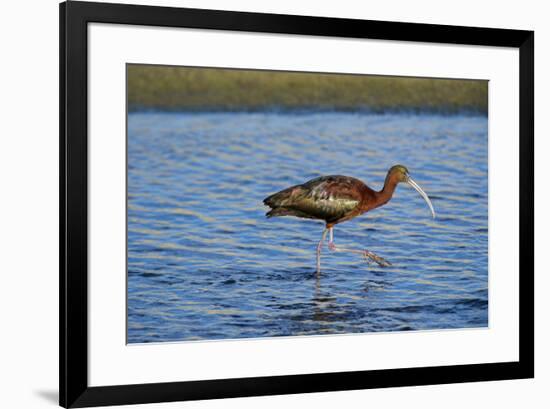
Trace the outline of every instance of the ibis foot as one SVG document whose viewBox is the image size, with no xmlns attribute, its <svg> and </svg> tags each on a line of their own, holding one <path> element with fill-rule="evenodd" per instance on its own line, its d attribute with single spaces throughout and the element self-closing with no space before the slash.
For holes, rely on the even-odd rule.
<svg viewBox="0 0 550 409">
<path fill-rule="evenodd" d="M 388 261 L 381 257 L 365 249 L 363 255 L 367 261 L 372 261 L 376 263 L 381 267 L 388 267 L 393 265 Z"/>
<path fill-rule="evenodd" d="M 328 242 L 328 247 L 331 251 L 342 252 L 347 252 L 356 253 L 361 255 L 365 258 L 368 263 L 373 262 L 377 264 L 381 267 L 388 267 L 392 265 L 390 262 L 372 252 L 368 250 L 364 250 L 350 249 L 336 246 L 333 240 Z"/>
</svg>

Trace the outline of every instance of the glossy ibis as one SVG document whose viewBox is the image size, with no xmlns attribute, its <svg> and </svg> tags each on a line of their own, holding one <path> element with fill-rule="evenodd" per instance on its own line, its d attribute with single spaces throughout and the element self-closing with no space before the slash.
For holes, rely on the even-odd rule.
<svg viewBox="0 0 550 409">
<path fill-rule="evenodd" d="M 328 249 L 335 251 L 347 251 L 361 254 L 369 261 L 373 261 L 382 267 L 392 265 L 388 261 L 367 250 L 357 250 L 338 247 L 334 244 L 333 229 L 334 225 L 354 218 L 362 214 L 384 205 L 391 199 L 396 188 L 399 183 L 406 183 L 413 187 L 424 199 L 428 205 L 435 219 L 435 212 L 429 197 L 409 175 L 407 168 L 401 165 L 395 165 L 388 170 L 382 191 L 375 191 L 359 180 L 353 177 L 336 175 L 318 177 L 305 183 L 287 188 L 264 199 L 264 204 L 272 209 L 266 213 L 266 217 L 287 216 L 323 220 L 327 223 L 317 247 L 317 272 L 320 273 L 320 259 L 322 247 L 328 232 L 329 236 Z"/>
</svg>

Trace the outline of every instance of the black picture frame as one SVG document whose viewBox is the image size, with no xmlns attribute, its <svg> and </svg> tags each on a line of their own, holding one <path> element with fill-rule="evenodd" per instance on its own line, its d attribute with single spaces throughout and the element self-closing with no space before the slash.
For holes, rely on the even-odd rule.
<svg viewBox="0 0 550 409">
<path fill-rule="evenodd" d="M 534 32 L 517 30 L 358 20 L 349 19 L 267 14 L 70 1 L 60 4 L 60 252 L 60 351 L 60 405 L 64 407 L 80 407 L 283 394 L 481 381 L 528 378 L 534 377 Z M 509 47 L 519 49 L 519 74 L 520 204 L 519 284 L 520 320 L 519 361 L 510 362 L 347 372 L 194 381 L 93 387 L 88 386 L 88 358 L 87 281 L 88 249 L 87 98 L 87 25 L 92 22 L 149 26 L 198 28 L 205 29 L 390 40 Z"/>
</svg>

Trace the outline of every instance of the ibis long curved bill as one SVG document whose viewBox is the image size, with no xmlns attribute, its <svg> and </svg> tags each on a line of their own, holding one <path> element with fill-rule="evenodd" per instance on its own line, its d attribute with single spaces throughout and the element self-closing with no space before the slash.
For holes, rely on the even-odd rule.
<svg viewBox="0 0 550 409">
<path fill-rule="evenodd" d="M 435 220 L 435 211 L 431 201 L 428 196 L 416 182 L 409 176 L 407 180 L 407 183 L 411 186 L 421 195 L 428 205 L 431 211 L 432 215 L 432 216 Z"/>
</svg>

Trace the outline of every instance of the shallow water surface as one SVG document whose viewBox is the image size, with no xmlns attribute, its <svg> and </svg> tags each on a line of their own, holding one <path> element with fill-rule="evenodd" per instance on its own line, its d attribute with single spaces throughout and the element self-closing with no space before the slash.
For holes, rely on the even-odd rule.
<svg viewBox="0 0 550 409">
<path fill-rule="evenodd" d="M 128 119 L 128 343 L 210 339 L 481 327 L 488 325 L 487 136 L 487 117 L 463 115 L 321 113 L 130 113 Z M 357 177 L 376 190 L 381 189 L 388 167 L 400 163 L 408 167 L 411 175 L 430 196 L 438 217 L 433 221 L 424 200 L 411 188 L 401 184 L 389 204 L 335 227 L 335 243 L 370 250 L 394 263 L 388 269 L 367 264 L 355 254 L 333 253 L 324 247 L 321 276 L 315 275 L 315 248 L 323 230 L 323 222 L 286 217 L 266 219 L 262 199 L 272 193 L 321 175 L 339 174 Z"/>
</svg>

